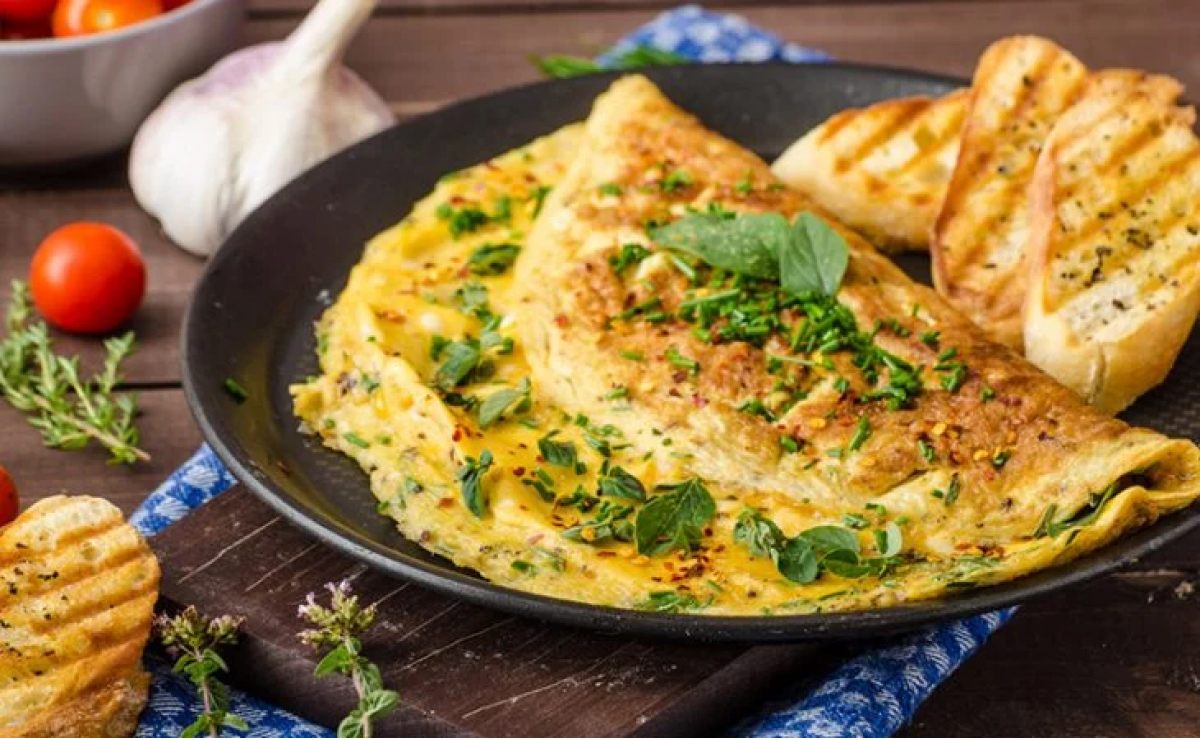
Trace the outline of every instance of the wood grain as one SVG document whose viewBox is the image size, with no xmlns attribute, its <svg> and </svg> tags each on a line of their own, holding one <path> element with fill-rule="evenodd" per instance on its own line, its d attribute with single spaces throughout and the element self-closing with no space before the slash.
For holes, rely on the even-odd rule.
<svg viewBox="0 0 1200 740">
<path fill-rule="evenodd" d="M 559 628 L 466 605 L 371 572 L 301 534 L 240 488 L 221 497 L 153 540 L 165 568 L 163 594 L 170 602 L 225 612 L 233 608 L 246 617 L 247 639 L 233 656 L 233 676 L 248 689 L 320 723 L 332 724 L 351 700 L 345 684 L 311 679 L 313 656 L 293 636 L 302 627 L 291 607 L 323 583 L 350 577 L 365 599 L 382 601 L 380 624 L 366 648 L 381 663 L 387 683 L 400 689 L 406 708 L 383 729 L 394 734 L 575 735 L 677 735 L 719 731 L 772 687 L 786 687 L 802 674 L 816 679 L 843 656 L 842 649 L 752 648 L 654 643 Z M 921 710 L 906 734 L 915 736 L 1010 735 L 1188 735 L 1200 724 L 1200 623 L 1193 618 L 1200 596 L 1188 588 L 1200 581 L 1195 559 L 1200 532 L 1173 547 L 1193 558 L 1188 572 L 1144 568 L 1099 580 L 1029 604 Z"/>
<path fill-rule="evenodd" d="M 1200 13 L 1179 13 L 1180 0 L 1096 0 L 1045 0 L 1040 2 L 902 3 L 743 8 L 738 11 L 750 21 L 771 30 L 786 40 L 822 49 L 843 60 L 900 66 L 969 77 L 980 53 L 991 42 L 1004 35 L 1036 31 L 1054 39 L 1094 66 L 1138 66 L 1179 77 L 1184 83 L 1200 90 Z M 527 57 L 555 53 L 593 55 L 655 15 L 651 12 L 618 10 L 605 12 L 379 17 L 367 25 L 348 53 L 347 63 L 367 79 L 387 100 L 411 106 L 437 104 L 539 79 Z M 247 29 L 248 38 L 255 41 L 282 37 L 298 21 L 270 19 L 252 22 Z"/>
<path fill-rule="evenodd" d="M 203 269 L 203 262 L 171 245 L 154 221 L 137 207 L 130 193 L 125 188 L 75 190 L 53 189 L 12 192 L 0 196 L 0 277 L 0 305 L 8 306 L 11 278 L 26 279 L 30 260 L 41 240 L 58 226 L 74 221 L 102 221 L 123 230 L 140 245 L 147 265 L 147 293 L 143 305 L 128 328 L 136 332 L 139 350 L 126 361 L 124 375 L 126 382 L 138 385 L 157 384 L 178 384 L 180 377 L 178 341 L 187 301 L 193 285 Z M 103 347 L 94 339 L 69 336 L 56 332 L 54 338 L 60 354 L 81 355 L 86 371 L 95 370 L 103 356 Z"/>
<path fill-rule="evenodd" d="M 1028 606 L 920 709 L 909 735 L 1194 735 L 1200 726 L 1200 655 L 1196 597 L 1179 584 L 1200 582 L 1200 533 L 1195 533 L 1124 571 Z M 80 170 L 55 173 L 0 173 L 0 301 L 6 300 L 8 279 L 23 276 L 35 245 L 57 224 L 87 218 L 107 220 L 130 232 L 143 245 L 150 268 L 150 296 L 134 325 L 143 349 L 129 362 L 128 380 L 144 390 L 141 429 L 154 462 L 130 468 L 107 466 L 102 450 L 68 453 L 43 449 L 36 433 L 13 411 L 0 405 L 0 460 L 15 476 L 25 502 L 63 491 L 104 495 L 129 512 L 194 449 L 200 440 L 178 386 L 178 328 L 188 296 L 203 264 L 168 245 L 155 224 L 137 208 L 126 188 L 123 154 Z M 1055 38 L 1093 66 L 1138 66 L 1175 75 L 1200 90 L 1200 3 L 1177 0 L 878 0 L 814 0 L 769 6 L 742 0 L 725 0 L 707 7 L 734 10 L 790 41 L 825 49 L 840 58 L 968 76 L 985 44 L 1004 34 L 1034 32 Z M 593 54 L 673 3 L 661 0 L 383 0 L 380 10 L 351 49 L 348 61 L 405 116 L 426 112 L 453 100 L 535 80 L 529 54 Z M 500 734 L 532 712 L 547 722 L 576 722 L 575 727 L 610 721 L 563 700 L 593 675 L 570 673 L 609 656 L 580 652 L 579 639 L 550 637 L 556 628 L 519 623 L 457 607 L 426 625 L 414 621 L 431 602 L 422 591 L 363 572 L 359 583 L 372 595 L 394 594 L 400 614 L 380 632 L 384 651 L 400 665 L 430 655 L 398 677 L 406 708 L 389 731 L 444 735 L 457 730 L 464 715 Z M 289 545 L 264 537 L 282 548 L 237 561 L 258 581 L 244 602 L 270 639 L 251 639 L 239 653 L 235 673 L 270 700 L 283 685 L 320 721 L 332 723 L 350 700 L 345 686 L 311 680 L 312 656 L 295 650 L 279 659 L 296 627 L 290 606 L 323 581 L 357 571 L 307 540 Z M 733 716 L 741 707 L 694 684 L 686 694 L 668 692 L 657 706 L 644 697 L 613 709 L 628 731 L 683 731 L 678 721 Z M 245 42 L 281 38 L 313 0 L 252 0 Z M 611 658 L 594 669 L 602 682 L 619 679 L 618 697 L 639 677 L 628 673 L 647 646 L 610 641 Z M 207 559 L 237 541 L 220 523 L 183 538 L 177 545 Z M 510 656 L 522 640 L 546 646 L 545 661 L 515 667 L 482 647 Z M 61 348 L 94 361 L 99 352 L 91 340 L 62 338 Z M 448 713 L 430 713 L 419 703 L 439 692 L 456 695 Z M 838 658 L 832 653 L 794 658 L 812 676 Z M 745 673 L 737 681 L 757 693 L 777 679 Z M 218 569 L 215 564 L 182 585 L 197 592 Z M 445 660 L 444 681 L 428 683 L 423 668 Z M 667 724 L 637 724 L 644 708 Z M 257 592 L 289 608 L 266 610 Z M 682 659 L 674 664 L 698 672 L 709 666 Z"/>
<path fill-rule="evenodd" d="M 162 596 L 174 604 L 192 604 L 209 613 L 236 611 L 245 618 L 243 646 L 231 655 L 232 676 L 253 692 L 317 722 L 333 726 L 352 703 L 348 684 L 337 680 L 316 681 L 311 678 L 316 656 L 295 637 L 302 626 L 294 607 L 321 584 L 349 579 L 363 600 L 380 603 L 377 625 L 366 641 L 366 650 L 381 667 L 385 684 L 401 690 L 404 708 L 379 730 L 396 735 L 572 736 L 687 735 L 720 731 L 754 705 L 766 686 L 801 669 L 822 648 L 812 645 L 759 647 L 653 642 L 559 627 L 475 607 L 375 573 L 304 536 L 242 488 L 217 498 L 152 541 L 164 568 Z"/>
</svg>

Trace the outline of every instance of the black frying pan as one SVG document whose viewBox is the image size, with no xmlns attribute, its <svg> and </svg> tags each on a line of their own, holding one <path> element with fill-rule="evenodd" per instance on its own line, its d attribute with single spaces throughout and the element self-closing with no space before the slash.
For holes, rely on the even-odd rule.
<svg viewBox="0 0 1200 740">
<path fill-rule="evenodd" d="M 298 432 L 287 385 L 316 371 L 313 322 L 341 289 L 366 240 L 397 221 L 447 173 L 484 160 L 586 116 L 594 97 L 609 85 L 615 74 L 533 84 L 468 101 L 395 127 L 352 148 L 306 173 L 247 218 L 209 265 L 194 294 L 184 328 L 183 377 L 188 400 L 206 439 L 248 489 L 309 534 L 381 571 L 464 600 L 531 617 L 592 628 L 686 639 L 772 641 L 878 634 L 1007 606 L 1088 579 L 1150 552 L 1200 523 L 1200 508 L 1195 506 L 1077 561 L 1006 584 L 897 608 L 837 614 L 765 617 L 725 617 L 637 612 L 546 598 L 495 585 L 424 550 L 400 536 L 389 519 L 377 514 L 366 476 L 351 461 Z M 831 64 L 821 65 L 692 66 L 655 69 L 648 73 L 669 97 L 710 126 L 771 160 L 803 132 L 838 111 L 892 97 L 943 93 L 965 82 L 908 71 Z M 1200 437 L 1200 343 L 1191 341 L 1184 350 L 1170 379 L 1124 415 L 1128 420 L 1175 436 Z M 899 260 L 914 277 L 928 283 L 929 259 L 924 254 Z M 221 389 L 225 378 L 235 378 L 248 390 L 249 399 L 240 406 Z"/>
</svg>

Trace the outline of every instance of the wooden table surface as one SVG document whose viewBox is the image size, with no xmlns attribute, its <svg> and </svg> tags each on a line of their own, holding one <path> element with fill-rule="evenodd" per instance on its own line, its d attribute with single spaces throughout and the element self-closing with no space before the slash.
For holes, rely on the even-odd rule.
<svg viewBox="0 0 1200 740">
<path fill-rule="evenodd" d="M 1200 575 L 1199 532 L 1120 573 L 1030 605 L 926 703 L 907 732 L 914 735 L 1193 735 L 1200 731 L 1200 605 L 1190 586 Z M 149 296 L 134 323 L 141 349 L 128 363 L 126 384 L 139 392 L 144 413 L 139 425 L 152 462 L 127 469 L 107 466 L 102 451 L 67 453 L 42 449 L 37 434 L 7 407 L 0 408 L 0 460 L 16 479 L 26 502 L 61 491 L 107 496 L 128 513 L 201 442 L 179 386 L 178 335 L 190 288 L 204 265 L 169 244 L 154 222 L 136 207 L 125 181 L 122 155 L 82 171 L 53 175 L 0 175 L 0 300 L 7 301 L 9 278 L 25 276 L 33 249 L 50 230 L 70 220 L 101 220 L 123 228 L 140 243 L 148 260 Z M 1093 66 L 1138 66 L 1176 76 L 1196 92 L 1200 87 L 1200 3 L 1193 0 L 951 0 L 924 2 L 898 0 L 807 0 L 786 5 L 728 1 L 720 4 L 789 40 L 823 49 L 841 59 L 904 66 L 968 76 L 981 49 L 1000 35 L 1033 32 L 1054 38 Z M 380 0 L 382 5 L 349 52 L 348 62 L 404 116 L 421 114 L 449 101 L 537 79 L 528 55 L 552 53 L 593 54 L 669 5 L 655 0 Z M 246 43 L 279 38 L 293 28 L 312 0 L 253 0 L 243 39 Z M 99 356 L 94 342 L 61 337 L 59 346 L 92 362 Z"/>
</svg>

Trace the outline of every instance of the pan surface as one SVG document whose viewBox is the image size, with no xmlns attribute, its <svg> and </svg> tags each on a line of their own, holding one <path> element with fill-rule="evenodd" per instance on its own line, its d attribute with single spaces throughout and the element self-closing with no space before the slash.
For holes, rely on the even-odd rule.
<svg viewBox="0 0 1200 740">
<path fill-rule="evenodd" d="M 489 583 L 406 540 L 376 509 L 366 475 L 351 461 L 299 432 L 287 386 L 317 371 L 313 323 L 340 291 L 368 238 L 396 222 L 447 173 L 484 160 L 586 116 L 593 99 L 617 77 L 609 74 L 534 84 L 467 101 L 396 126 L 336 156 L 300 177 L 247 218 L 213 259 L 195 291 L 184 328 L 183 375 L 188 401 L 207 441 L 248 489 L 307 533 L 381 571 L 464 600 L 539 619 L 639 635 L 700 640 L 776 641 L 880 634 L 1011 605 L 1107 572 L 1176 538 L 1200 522 L 1200 507 L 1194 506 L 1081 559 L 1005 584 L 957 594 L 951 598 L 871 611 L 793 616 L 729 617 L 641 612 L 545 598 Z M 899 96 L 944 93 L 966 82 L 916 72 L 838 64 L 816 65 L 709 65 L 660 68 L 646 72 L 670 98 L 714 129 L 770 160 L 803 133 L 837 111 Z M 1123 418 L 1173 436 L 1200 438 L 1200 366 L 1199 335 L 1185 346 L 1168 382 L 1140 400 Z M 929 261 L 926 255 L 909 255 L 898 261 L 914 278 L 929 283 Z M 249 391 L 240 405 L 221 389 L 225 378 L 234 378 Z"/>
</svg>

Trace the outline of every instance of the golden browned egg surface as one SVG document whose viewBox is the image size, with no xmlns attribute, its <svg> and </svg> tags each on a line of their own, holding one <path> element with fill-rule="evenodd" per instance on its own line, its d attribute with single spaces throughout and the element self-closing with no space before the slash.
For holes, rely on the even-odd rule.
<svg viewBox="0 0 1200 740">
<path fill-rule="evenodd" d="M 342 294 L 317 325 L 321 375 L 293 388 L 297 415 L 329 446 L 351 456 L 369 473 L 381 514 L 393 517 L 406 537 L 500 584 L 566 599 L 630 608 L 732 615 L 805 613 L 887 606 L 1002 581 L 1078 556 L 1191 501 L 1200 493 L 1200 455 L 1195 446 L 1104 417 L 1006 348 L 989 342 L 931 289 L 913 283 L 870 245 L 775 180 L 764 162 L 673 106 L 647 79 L 624 77 L 599 99 L 589 119 L 446 179 L 399 224 L 371 241 Z M 798 298 L 768 280 L 744 278 L 683 258 L 650 239 L 647 227 L 694 214 L 813 213 L 839 231 L 850 251 L 849 267 L 835 298 Z"/>
</svg>

